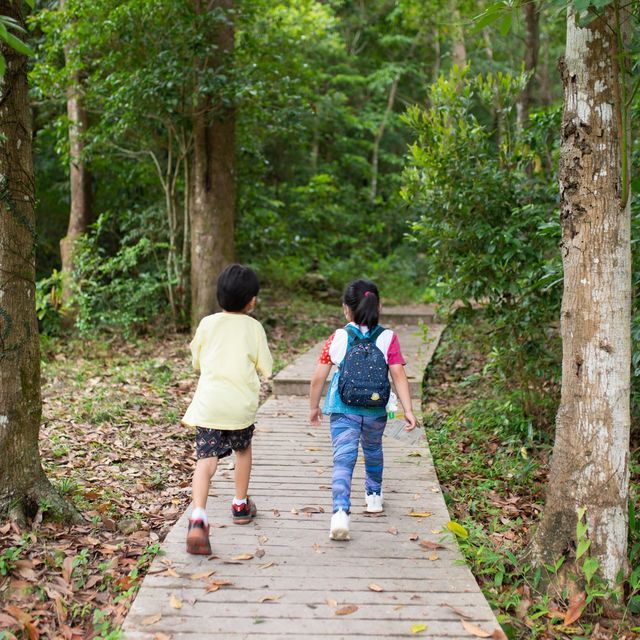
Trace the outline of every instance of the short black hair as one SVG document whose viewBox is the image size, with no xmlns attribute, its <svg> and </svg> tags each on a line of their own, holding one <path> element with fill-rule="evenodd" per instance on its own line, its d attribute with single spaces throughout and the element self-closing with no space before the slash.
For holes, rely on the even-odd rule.
<svg viewBox="0 0 640 640">
<path fill-rule="evenodd" d="M 256 273 L 248 267 L 238 264 L 230 264 L 219 274 L 217 282 L 217 300 L 223 310 L 233 312 L 242 311 L 259 292 L 259 282 Z"/>
</svg>

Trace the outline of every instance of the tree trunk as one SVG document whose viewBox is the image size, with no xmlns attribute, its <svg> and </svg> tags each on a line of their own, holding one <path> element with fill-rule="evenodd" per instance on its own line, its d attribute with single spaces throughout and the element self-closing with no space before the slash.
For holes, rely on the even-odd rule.
<svg viewBox="0 0 640 640">
<path fill-rule="evenodd" d="M 451 58 L 452 56 L 452 65 L 456 65 L 461 69 L 465 67 L 467 62 L 466 49 L 461 15 L 459 10 L 455 1 L 451 2 L 451 25 L 452 47 Z"/>
<path fill-rule="evenodd" d="M 191 323 L 194 330 L 201 318 L 218 309 L 216 297 L 216 281 L 219 273 L 234 257 L 234 234 L 236 195 L 235 144 L 235 109 L 231 106 L 213 103 L 211 97 L 204 97 L 199 103 L 193 118 L 194 141 L 192 217 L 191 225 Z M 217 46 L 215 55 L 206 64 L 208 69 L 229 68 L 233 54 L 234 42 L 234 28 L 232 12 L 235 0 L 217 0 L 212 3 L 214 9 L 223 9 L 227 20 L 219 25 L 212 37 Z M 199 0 L 195 0 L 195 10 L 198 15 L 203 13 Z"/>
<path fill-rule="evenodd" d="M 371 166 L 371 172 L 370 193 L 369 197 L 371 204 L 375 203 L 378 191 L 377 187 L 378 183 L 380 146 L 386 127 L 388 121 L 393 111 L 397 89 L 400 77 L 400 73 L 393 78 L 390 88 L 386 108 L 381 122 L 374 138 Z M 411 55 L 413 48 L 412 49 L 409 55 Z"/>
<path fill-rule="evenodd" d="M 62 515 L 72 515 L 72 511 L 54 491 L 43 472 L 38 446 L 41 413 L 39 337 L 35 309 L 35 216 L 34 173 L 32 157 L 32 127 L 28 96 L 26 58 L 3 44 L 1 48 L 7 62 L 7 69 L 0 85 L 0 137 L 4 142 L 0 146 L 0 452 L 0 513 L 12 516 L 22 524 L 37 511 L 39 502 L 44 499 Z M 0 15 L 10 16 L 24 27 L 21 3 L 1 0 Z"/>
<path fill-rule="evenodd" d="M 77 69 L 73 69 L 74 65 L 71 46 L 67 45 L 65 49 L 65 62 L 72 70 L 69 76 L 67 92 L 67 111 L 69 122 L 70 170 L 70 210 L 67 234 L 60 242 L 60 247 L 63 279 L 62 284 L 63 324 L 68 327 L 73 325 L 76 313 L 70 305 L 73 293 L 73 277 L 75 246 L 77 240 L 86 232 L 91 221 L 91 203 L 92 199 L 91 178 L 83 157 L 85 146 L 83 135 L 88 126 L 88 115 L 82 100 L 82 88 L 80 74 Z M 59 9 L 64 10 L 65 0 L 61 0 Z"/>
<path fill-rule="evenodd" d="M 619 572 L 626 571 L 629 434 L 631 274 L 629 184 L 629 122 L 623 73 L 620 67 L 622 56 L 617 39 L 621 25 L 629 25 L 629 14 L 616 6 L 608 6 L 601 17 L 583 28 L 579 27 L 571 10 L 568 14 L 566 56 L 561 65 L 565 96 L 559 176 L 564 284 L 561 317 L 563 348 L 561 401 L 556 421 L 556 434 L 543 518 L 534 537 L 531 550 L 537 564 L 550 564 L 565 555 L 567 567 L 575 570 L 577 508 L 586 507 L 587 535 L 591 542 L 589 554 L 598 560 L 600 575 L 613 587 Z"/>
<path fill-rule="evenodd" d="M 526 85 L 519 98 L 516 106 L 517 110 L 517 124 L 520 129 L 525 127 L 529 111 L 532 101 L 533 88 L 535 81 L 535 74 L 538 62 L 539 45 L 540 41 L 539 18 L 540 17 L 539 6 L 535 0 L 531 0 L 523 4 L 525 28 L 525 44 L 524 71 L 530 75 Z"/>
</svg>

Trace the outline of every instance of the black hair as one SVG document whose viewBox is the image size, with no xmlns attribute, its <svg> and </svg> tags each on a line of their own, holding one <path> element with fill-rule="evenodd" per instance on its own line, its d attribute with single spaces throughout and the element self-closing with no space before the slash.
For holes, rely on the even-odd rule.
<svg viewBox="0 0 640 640">
<path fill-rule="evenodd" d="M 217 282 L 217 300 L 223 310 L 231 312 L 235 312 L 242 311 L 248 305 L 252 298 L 258 294 L 259 288 L 259 282 L 256 273 L 248 267 L 238 264 L 230 264 L 219 274 Z"/>
<path fill-rule="evenodd" d="M 354 281 L 347 285 L 344 292 L 342 300 L 345 305 L 351 310 L 352 316 L 352 320 L 359 325 L 365 325 L 371 330 L 378 324 L 379 308 L 380 301 L 378 288 L 374 283 L 368 280 L 361 279 Z"/>
</svg>

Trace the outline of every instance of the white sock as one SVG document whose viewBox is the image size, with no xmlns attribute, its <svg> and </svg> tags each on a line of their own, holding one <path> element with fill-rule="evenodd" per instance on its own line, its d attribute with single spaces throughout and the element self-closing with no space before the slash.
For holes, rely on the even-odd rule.
<svg viewBox="0 0 640 640">
<path fill-rule="evenodd" d="M 234 496 L 233 503 L 235 505 L 243 505 L 247 504 L 247 499 L 239 499 L 235 497 Z"/>
<path fill-rule="evenodd" d="M 206 511 L 203 508 L 195 507 L 192 512 L 191 517 L 192 520 L 202 520 L 206 526 L 208 522 Z"/>
</svg>

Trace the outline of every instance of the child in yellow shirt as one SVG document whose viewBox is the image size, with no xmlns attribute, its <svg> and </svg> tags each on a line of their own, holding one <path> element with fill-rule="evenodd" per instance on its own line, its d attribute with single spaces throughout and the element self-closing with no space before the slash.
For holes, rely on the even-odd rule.
<svg viewBox="0 0 640 640">
<path fill-rule="evenodd" d="M 248 314 L 254 309 L 259 289 L 258 278 L 252 270 L 239 264 L 232 264 L 221 273 L 217 282 L 217 298 L 223 312 L 203 317 L 190 344 L 194 369 L 200 371 L 197 389 L 182 421 L 185 425 L 196 428 L 197 461 L 192 483 L 193 508 L 187 534 L 187 553 L 211 555 L 206 505 L 210 481 L 216 471 L 218 460 L 235 452 L 235 497 L 232 504 L 232 515 L 234 524 L 247 524 L 256 516 L 257 510 L 254 502 L 247 496 L 252 464 L 251 443 L 259 400 L 260 384 L 258 373 L 268 378 L 272 372 L 272 359 L 262 325 Z"/>
</svg>

